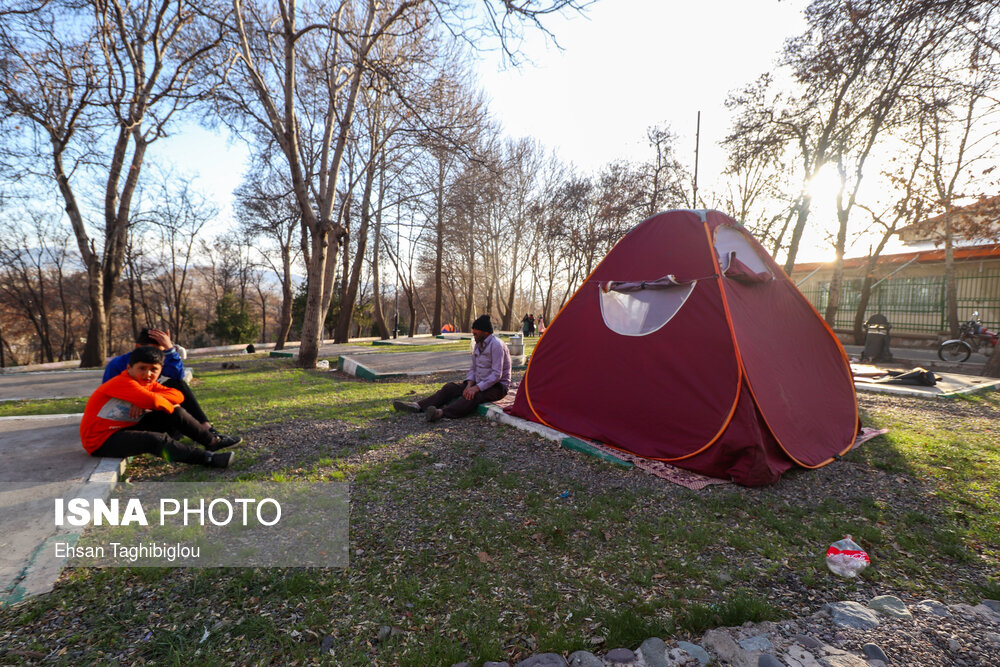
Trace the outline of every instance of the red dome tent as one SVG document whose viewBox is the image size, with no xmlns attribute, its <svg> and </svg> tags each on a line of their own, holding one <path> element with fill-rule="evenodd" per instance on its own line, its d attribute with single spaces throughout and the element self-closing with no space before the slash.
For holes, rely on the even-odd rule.
<svg viewBox="0 0 1000 667">
<path fill-rule="evenodd" d="M 607 255 L 551 323 L 536 346 L 510 413 L 647 458 L 662 460 L 690 470 L 747 485 L 769 484 L 794 465 L 817 469 L 852 448 L 859 424 L 852 376 L 845 353 L 831 330 L 755 239 L 736 221 L 716 211 L 672 211 L 656 215 L 633 228 Z"/>
</svg>

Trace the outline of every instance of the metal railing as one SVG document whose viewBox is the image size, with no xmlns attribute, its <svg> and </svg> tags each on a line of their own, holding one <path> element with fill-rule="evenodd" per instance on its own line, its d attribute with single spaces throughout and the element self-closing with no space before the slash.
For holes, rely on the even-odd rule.
<svg viewBox="0 0 1000 667">
<path fill-rule="evenodd" d="M 894 277 L 886 279 L 876 286 L 866 309 L 866 318 L 876 313 L 885 313 L 895 332 L 937 334 L 948 329 L 944 276 L 922 276 L 918 277 Z M 969 318 L 974 311 L 978 311 L 983 324 L 991 330 L 1000 329 L 1000 271 L 994 270 L 971 275 L 956 275 L 957 308 L 960 321 Z M 835 328 L 852 328 L 863 282 L 861 278 L 850 278 L 842 282 L 840 304 L 833 324 Z M 829 282 L 817 282 L 800 289 L 822 316 L 825 313 L 829 297 Z"/>
</svg>

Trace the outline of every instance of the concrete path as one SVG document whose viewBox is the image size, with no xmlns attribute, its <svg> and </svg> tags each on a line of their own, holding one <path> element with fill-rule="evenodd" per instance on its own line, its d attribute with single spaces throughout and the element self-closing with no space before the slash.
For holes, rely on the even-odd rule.
<svg viewBox="0 0 1000 667">
<path fill-rule="evenodd" d="M 104 370 L 71 370 L 65 371 L 31 372 L 0 375 L 0 401 L 45 399 L 50 398 L 88 397 L 101 383 Z"/>
<path fill-rule="evenodd" d="M 57 558 L 52 543 L 65 540 L 80 528 L 57 527 L 54 522 L 54 499 L 58 497 L 108 498 L 124 467 L 124 459 L 101 459 L 88 456 L 80 445 L 78 429 L 81 414 L 0 418 L 0 459 L 5 463 L 0 469 L 0 605 L 12 604 L 26 597 L 51 590 L 62 569 L 65 559 Z"/>
</svg>

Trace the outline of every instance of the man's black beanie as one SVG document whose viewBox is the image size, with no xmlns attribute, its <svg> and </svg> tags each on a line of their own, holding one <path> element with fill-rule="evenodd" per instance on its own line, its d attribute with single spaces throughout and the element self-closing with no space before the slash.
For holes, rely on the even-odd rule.
<svg viewBox="0 0 1000 667">
<path fill-rule="evenodd" d="M 473 322 L 471 329 L 474 329 L 491 333 L 493 332 L 493 327 L 489 315 L 482 315 Z"/>
</svg>

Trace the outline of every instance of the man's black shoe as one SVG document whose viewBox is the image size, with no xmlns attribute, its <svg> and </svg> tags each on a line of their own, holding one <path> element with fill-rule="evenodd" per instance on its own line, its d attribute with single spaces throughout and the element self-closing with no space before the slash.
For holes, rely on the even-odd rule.
<svg viewBox="0 0 1000 667">
<path fill-rule="evenodd" d="M 242 442 L 242 438 L 238 436 L 232 436 L 218 435 L 213 440 L 213 441 L 205 446 L 206 450 L 213 452 L 225 448 L 237 445 Z"/>
<path fill-rule="evenodd" d="M 228 468 L 234 456 L 233 452 L 223 452 L 219 453 L 213 453 L 208 455 L 209 457 L 207 464 L 209 467 L 218 468 Z"/>
<path fill-rule="evenodd" d="M 435 422 L 439 420 L 443 417 L 443 411 L 439 408 L 432 406 L 428 406 L 424 411 L 425 417 L 428 422 Z"/>
<path fill-rule="evenodd" d="M 398 400 L 394 400 L 393 405 L 394 409 L 399 412 L 418 413 L 422 411 L 422 410 L 418 404 L 414 402 L 409 402 Z"/>
</svg>

